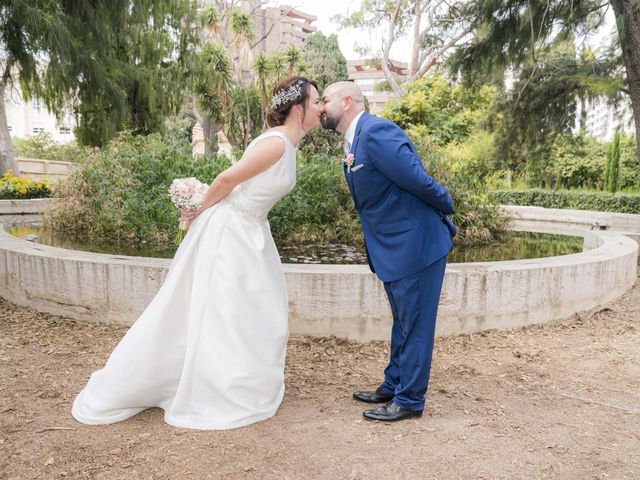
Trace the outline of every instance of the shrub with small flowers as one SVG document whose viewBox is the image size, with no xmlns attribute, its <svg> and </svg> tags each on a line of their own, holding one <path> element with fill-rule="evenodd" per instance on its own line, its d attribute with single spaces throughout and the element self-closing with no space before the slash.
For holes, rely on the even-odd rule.
<svg viewBox="0 0 640 480">
<path fill-rule="evenodd" d="M 0 199 L 21 199 L 46 198 L 51 196 L 51 192 L 50 183 L 45 180 L 32 180 L 27 178 L 15 177 L 10 169 L 0 179 Z"/>
</svg>

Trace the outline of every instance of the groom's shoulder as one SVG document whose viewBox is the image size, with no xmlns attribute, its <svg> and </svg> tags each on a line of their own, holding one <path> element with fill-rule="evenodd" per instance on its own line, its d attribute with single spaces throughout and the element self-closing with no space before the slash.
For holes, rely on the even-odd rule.
<svg viewBox="0 0 640 480">
<path fill-rule="evenodd" d="M 388 133 L 403 133 L 403 130 L 395 123 L 389 120 L 379 116 L 370 114 L 363 125 L 363 131 L 373 130 L 381 133 L 383 132 Z"/>
<path fill-rule="evenodd" d="M 387 119 L 373 114 L 369 114 L 363 127 L 365 128 L 380 127 L 395 128 L 400 129 L 400 127 L 395 123 Z"/>
</svg>

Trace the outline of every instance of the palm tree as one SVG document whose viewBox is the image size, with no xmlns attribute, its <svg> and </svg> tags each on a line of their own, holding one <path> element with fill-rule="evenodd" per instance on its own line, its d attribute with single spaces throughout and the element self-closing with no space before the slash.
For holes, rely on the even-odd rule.
<svg viewBox="0 0 640 480">
<path fill-rule="evenodd" d="M 209 141 L 205 148 L 208 152 L 215 148 L 216 135 L 225 123 L 230 101 L 230 95 L 232 84 L 232 71 L 231 64 L 226 51 L 221 45 L 214 43 L 207 43 L 196 56 L 193 77 L 197 108 L 196 115 L 199 119 L 203 127 L 205 138 Z"/>
<path fill-rule="evenodd" d="M 302 52 L 297 48 L 293 45 L 291 45 L 286 52 L 285 56 L 288 66 L 287 74 L 289 75 L 293 74 L 295 70 L 299 67 L 302 59 Z"/>
<path fill-rule="evenodd" d="M 258 89 L 261 101 L 262 108 L 261 111 L 261 117 L 262 129 L 266 126 L 264 113 L 269 104 L 269 97 L 268 86 L 270 70 L 269 62 L 266 56 L 261 53 L 256 59 L 253 66 L 254 71 L 257 76 Z"/>
<path fill-rule="evenodd" d="M 277 81 L 283 78 L 288 70 L 285 58 L 281 55 L 275 54 L 269 58 L 270 62 L 270 69 L 272 73 L 272 77 Z"/>
</svg>

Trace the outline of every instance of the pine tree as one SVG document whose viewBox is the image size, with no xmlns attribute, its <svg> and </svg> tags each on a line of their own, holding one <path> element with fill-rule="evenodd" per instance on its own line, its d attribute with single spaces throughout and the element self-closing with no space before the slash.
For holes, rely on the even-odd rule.
<svg viewBox="0 0 640 480">
<path fill-rule="evenodd" d="M 574 56 L 573 65 L 566 63 L 560 66 L 547 59 L 549 49 L 563 41 L 573 41 L 574 35 L 590 35 L 601 25 L 608 8 L 608 3 L 597 0 L 575 0 L 570 2 L 562 0 L 472 0 L 466 8 L 466 16 L 471 22 L 476 35 L 459 53 L 457 61 L 469 77 L 477 77 L 493 70 L 509 67 L 515 71 L 528 72 L 527 76 L 520 75 L 521 83 L 513 98 L 515 103 L 539 86 L 535 75 L 540 69 L 555 70 L 555 74 L 547 76 L 546 82 L 564 82 L 571 79 L 575 85 L 567 93 L 569 97 L 577 98 L 587 92 L 589 87 L 601 88 L 610 94 L 612 85 L 618 91 L 626 91 L 630 97 L 636 124 L 636 138 L 640 145 L 640 8 L 638 0 L 608 0 L 615 12 L 618 29 L 618 43 L 622 51 L 622 57 L 626 78 L 617 75 L 618 55 L 613 52 L 581 71 L 578 55 Z M 574 102 L 567 102 L 563 113 L 570 114 L 570 109 L 575 107 Z M 523 127 L 530 119 L 523 118 Z M 637 156 L 640 163 L 640 148 Z"/>
<path fill-rule="evenodd" d="M 608 153 L 607 171 L 608 169 L 607 186 L 606 190 L 613 193 L 619 190 L 620 157 L 620 134 L 618 130 L 615 130 L 614 138 Z"/>
<path fill-rule="evenodd" d="M 76 136 L 81 144 L 102 145 L 117 131 L 126 127 L 137 133 L 147 133 L 162 129 L 165 117 L 178 109 L 187 86 L 185 81 L 195 40 L 191 31 L 196 5 L 194 0 L 1 0 L 0 5 L 0 48 L 5 54 L 0 82 L 0 93 L 18 83 L 25 100 L 35 97 L 41 99 L 49 110 L 58 113 L 71 104 L 75 105 L 79 120 Z M 0 109 L 0 171 L 15 167 L 4 109 Z"/>
<path fill-rule="evenodd" d="M 331 83 L 347 80 L 348 76 L 346 59 L 340 50 L 336 34 L 326 36 L 321 32 L 316 32 L 308 37 L 304 45 L 304 50 L 305 60 L 308 65 L 308 75 L 316 81 L 321 91 Z"/>
</svg>

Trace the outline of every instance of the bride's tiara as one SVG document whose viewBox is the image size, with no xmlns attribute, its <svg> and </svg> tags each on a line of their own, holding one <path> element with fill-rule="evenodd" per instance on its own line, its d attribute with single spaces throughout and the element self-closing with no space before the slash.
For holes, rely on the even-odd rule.
<svg viewBox="0 0 640 480">
<path fill-rule="evenodd" d="M 295 100 L 300 96 L 302 91 L 300 87 L 304 84 L 304 80 L 299 80 L 286 89 L 281 90 L 276 93 L 272 98 L 271 103 L 271 108 L 277 108 L 278 106 L 286 104 Z"/>
</svg>

